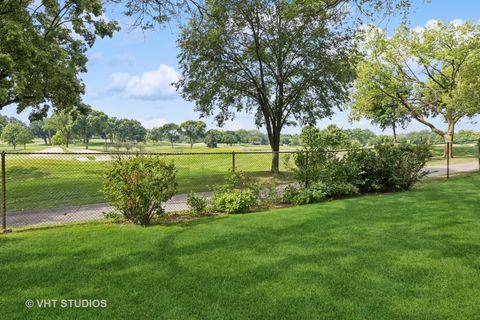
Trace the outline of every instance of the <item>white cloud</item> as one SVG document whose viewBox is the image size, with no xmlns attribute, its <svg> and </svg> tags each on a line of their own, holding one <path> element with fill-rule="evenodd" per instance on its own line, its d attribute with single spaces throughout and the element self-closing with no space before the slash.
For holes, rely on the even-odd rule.
<svg viewBox="0 0 480 320">
<path fill-rule="evenodd" d="M 169 122 L 167 119 L 161 118 L 153 118 L 149 119 L 139 119 L 140 122 L 145 128 L 150 129 L 156 128 L 160 127 Z"/>
<path fill-rule="evenodd" d="M 179 80 L 179 75 L 175 69 L 168 65 L 161 64 L 157 70 L 144 72 L 140 75 L 132 75 L 128 73 L 114 73 L 111 77 L 111 82 L 109 86 L 109 91 L 114 91 L 122 93 L 127 98 L 133 98 L 145 100 L 157 100 L 170 99 L 175 97 L 176 93 L 175 87 L 171 84 Z"/>
<path fill-rule="evenodd" d="M 418 33 L 422 33 L 425 29 L 426 28 L 434 28 L 441 21 L 436 19 L 431 19 L 426 22 L 425 26 L 417 26 L 413 28 L 414 31 Z M 464 22 L 465 24 L 465 20 L 461 19 L 454 19 L 449 22 L 451 25 L 458 26 L 463 24 Z"/>
</svg>

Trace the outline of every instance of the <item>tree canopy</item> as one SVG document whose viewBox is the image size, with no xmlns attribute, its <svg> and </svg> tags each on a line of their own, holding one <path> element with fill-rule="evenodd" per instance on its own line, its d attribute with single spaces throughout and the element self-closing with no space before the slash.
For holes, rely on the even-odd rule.
<svg viewBox="0 0 480 320">
<path fill-rule="evenodd" d="M 278 0 L 273 1 L 251 0 L 232 0 L 220 2 L 211 0 L 204 3 L 209 15 L 203 16 L 196 14 L 182 30 L 178 44 L 181 50 L 180 65 L 183 76 L 178 85 L 186 99 L 196 102 L 196 109 L 204 116 L 214 115 L 220 126 L 227 120 L 234 118 L 236 112 L 243 110 L 255 114 L 257 126 L 265 126 L 272 151 L 279 152 L 281 130 L 286 126 L 310 123 L 332 115 L 334 107 L 341 105 L 347 100 L 349 86 L 354 76 L 354 69 L 349 57 L 352 46 L 349 35 L 342 27 L 345 15 L 341 9 L 323 2 L 311 1 L 294 2 Z M 279 155 L 275 152 L 272 161 L 272 171 L 278 171 Z"/>
<path fill-rule="evenodd" d="M 0 61 L 0 110 L 9 105 L 16 104 L 18 113 L 31 106 L 31 119 L 45 117 L 50 106 L 57 110 L 82 108 L 81 96 L 84 92 L 84 85 L 78 74 L 86 71 L 86 50 L 93 45 L 97 37 L 112 36 L 113 32 L 119 29 L 116 21 L 110 21 L 103 16 L 103 0 L 56 0 L 22 1 L 9 0 L 0 2 Z"/>
<path fill-rule="evenodd" d="M 372 104 L 394 105 L 400 107 L 410 118 L 423 124 L 436 134 L 443 137 L 448 142 L 453 140 L 456 125 L 460 119 L 472 117 L 480 113 L 480 38 L 480 26 L 470 23 L 446 23 L 438 21 L 420 31 L 408 29 L 405 25 L 400 26 L 392 37 L 387 37 L 384 32 L 372 26 L 368 31 L 363 45 L 366 55 L 359 65 L 356 87 L 354 109 L 361 112 L 372 108 Z M 438 126 L 430 119 L 440 117 L 447 125 L 446 129 Z"/>
</svg>

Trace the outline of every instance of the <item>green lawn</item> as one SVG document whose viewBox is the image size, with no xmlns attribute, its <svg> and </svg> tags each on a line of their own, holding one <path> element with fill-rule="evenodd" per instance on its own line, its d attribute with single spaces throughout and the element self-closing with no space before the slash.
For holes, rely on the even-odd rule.
<svg viewBox="0 0 480 320">
<path fill-rule="evenodd" d="M 450 163 L 453 164 L 467 163 L 474 162 L 478 161 L 478 146 L 475 144 L 471 144 L 459 145 L 453 144 L 453 152 L 454 158 L 450 159 Z M 444 149 L 444 145 L 435 145 L 432 149 L 433 156 L 431 160 L 426 164 L 431 166 L 442 165 L 446 165 L 446 159 L 443 158 Z"/>
<path fill-rule="evenodd" d="M 92 156 L 81 156 L 73 154 L 40 157 L 28 155 L 7 155 L 7 211 L 12 212 L 37 209 L 69 206 L 104 202 L 104 198 L 100 192 L 102 174 L 109 165 L 109 161 L 91 161 Z M 167 156 L 166 159 L 173 160 L 178 168 L 178 193 L 205 191 L 211 190 L 213 185 L 222 183 L 224 176 L 232 166 L 232 154 L 214 154 L 198 155 L 194 154 L 181 156 Z M 271 154 L 236 154 L 235 159 L 236 170 L 242 170 L 255 176 L 270 177 Z M 195 145 L 191 151 L 187 145 L 178 144 L 173 151 L 178 152 L 218 152 L 265 151 L 268 146 L 255 146 L 249 145 L 229 147 L 225 146 L 215 149 L 209 149 L 202 145 Z M 477 161 L 475 145 L 456 145 L 454 149 L 456 157 L 451 162 L 451 164 Z M 442 151 L 441 146 L 434 146 L 434 158 L 426 165 L 445 165 L 445 159 L 441 158 Z M 171 147 L 164 143 L 147 145 L 147 151 L 166 152 L 172 152 Z M 27 151 L 39 151 L 46 147 L 38 142 L 28 146 Z M 284 162 L 290 155 L 281 154 L 281 168 L 282 172 L 289 171 Z M 102 149 L 103 141 L 95 140 L 91 142 L 91 149 Z M 79 161 L 78 157 L 83 157 L 90 161 Z M 75 148 L 82 148 L 82 145 L 71 145 Z M 293 166 L 292 155 L 288 163 Z"/>
<path fill-rule="evenodd" d="M 64 155 L 49 155 L 44 158 L 28 155 L 8 155 L 6 165 L 7 207 L 7 212 L 14 212 L 35 209 L 61 207 L 104 202 L 104 198 L 100 191 L 104 171 L 109 167 L 111 161 L 79 161 L 79 157 L 89 158 L 88 157 L 71 154 Z M 222 183 L 224 177 L 229 171 L 232 166 L 232 154 L 224 154 L 198 155 L 194 154 L 181 156 L 166 156 L 166 161 L 174 161 L 177 168 L 178 193 L 185 193 L 211 190 L 213 185 Z M 236 169 L 245 171 L 256 177 L 271 177 L 269 171 L 271 163 L 271 154 L 238 154 L 235 158 Z M 287 170 L 282 160 L 282 171 Z"/>
<path fill-rule="evenodd" d="M 4 319 L 282 319 L 477 319 L 480 313 L 480 192 L 480 174 L 443 182 L 427 183 L 410 192 L 375 196 L 367 196 L 269 212 L 206 218 L 167 226 L 142 227 L 96 223 L 65 226 L 9 234 L 0 237 L 0 281 L 1 285 L 0 307 Z M 25 299 L 83 299 L 107 299 L 108 307 L 104 309 L 26 309 Z"/>
</svg>

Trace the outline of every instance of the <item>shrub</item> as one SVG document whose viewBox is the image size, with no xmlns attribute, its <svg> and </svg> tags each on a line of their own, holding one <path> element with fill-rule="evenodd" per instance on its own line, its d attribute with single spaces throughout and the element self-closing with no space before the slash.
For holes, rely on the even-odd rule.
<svg viewBox="0 0 480 320">
<path fill-rule="evenodd" d="M 296 188 L 292 186 L 288 186 L 284 191 L 283 198 L 283 202 L 295 205 L 301 205 L 320 202 L 325 200 L 325 194 L 323 190 L 323 184 L 316 183 L 311 185 L 307 188 Z"/>
<path fill-rule="evenodd" d="M 102 190 L 109 202 L 129 220 L 137 224 L 148 225 L 151 219 L 154 215 L 160 215 L 164 213 L 162 203 L 174 196 L 177 190 L 176 175 L 176 170 L 173 163 L 166 163 L 163 159 L 156 157 L 137 156 L 124 159 L 119 159 L 115 161 L 105 175 Z"/>
<path fill-rule="evenodd" d="M 67 139 L 66 137 L 61 130 L 60 130 L 55 133 L 55 134 L 52 138 L 52 144 L 55 145 L 66 145 L 67 141 Z"/>
<path fill-rule="evenodd" d="M 204 213 L 205 213 L 207 205 L 207 200 L 205 196 L 201 196 L 197 195 L 193 192 L 191 192 L 187 197 L 187 202 L 186 202 L 189 208 L 190 213 L 193 215 L 200 215 Z"/>
<path fill-rule="evenodd" d="M 256 205 L 257 205 L 260 191 L 259 185 L 253 181 L 242 171 L 236 172 L 233 171 L 225 177 L 223 185 L 214 187 L 214 194 L 211 202 L 213 210 L 228 213 L 238 213 L 247 211 Z"/>
<path fill-rule="evenodd" d="M 266 182 L 259 185 L 260 193 L 259 191 L 258 207 L 264 209 L 268 209 L 272 207 L 281 202 L 282 198 L 277 189 L 277 186 L 272 182 Z"/>
<path fill-rule="evenodd" d="M 118 213 L 113 211 L 108 211 L 110 212 L 103 212 L 103 214 L 104 218 L 110 220 L 115 223 L 121 223 L 125 222 L 125 217 L 122 215 Z"/>
<path fill-rule="evenodd" d="M 336 181 L 326 184 L 322 184 L 322 190 L 327 198 L 337 198 L 354 195 L 359 193 L 359 189 L 353 184 L 348 182 L 343 181 L 339 181 L 335 182 Z"/>
<path fill-rule="evenodd" d="M 391 191 L 408 190 L 426 174 L 423 169 L 426 163 L 431 156 L 430 146 L 426 144 L 413 145 L 409 144 L 403 144 L 397 145 L 391 144 L 375 145 L 375 150 L 378 156 L 378 170 L 376 173 L 378 177 L 378 183 L 382 191 Z"/>
<path fill-rule="evenodd" d="M 212 208 L 216 211 L 227 213 L 239 213 L 246 212 L 257 204 L 257 195 L 254 190 L 246 188 L 248 189 L 239 190 L 239 189 L 223 192 L 215 193 L 212 200 Z"/>
</svg>

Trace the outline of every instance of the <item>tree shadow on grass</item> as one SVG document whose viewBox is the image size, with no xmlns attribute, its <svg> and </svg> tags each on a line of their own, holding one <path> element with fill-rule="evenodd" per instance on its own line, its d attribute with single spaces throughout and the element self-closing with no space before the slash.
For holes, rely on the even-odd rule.
<svg viewBox="0 0 480 320">
<path fill-rule="evenodd" d="M 478 191 L 463 188 L 477 185 L 466 181 L 461 188 L 420 190 L 409 193 L 358 198 L 273 212 L 194 220 L 177 226 L 142 228 L 126 228 L 109 226 L 107 231 L 98 226 L 88 230 L 72 229 L 52 236 L 42 235 L 37 248 L 34 244 L 19 255 L 3 255 L 4 267 L 1 273 L 8 293 L 32 290 L 31 275 L 46 275 L 42 282 L 35 284 L 37 291 L 51 293 L 74 292 L 79 295 L 86 292 L 108 299 L 115 306 L 105 311 L 107 316 L 119 315 L 172 318 L 279 319 L 416 319 L 447 319 L 476 318 L 478 290 L 474 284 L 479 281 L 477 254 L 480 250 L 478 213 L 472 212 L 479 200 Z M 84 319 L 92 313 L 82 313 Z"/>
<path fill-rule="evenodd" d="M 38 167 L 13 166 L 7 169 L 6 176 L 7 181 L 29 180 L 45 178 L 51 175 L 47 170 L 44 170 Z"/>
</svg>

